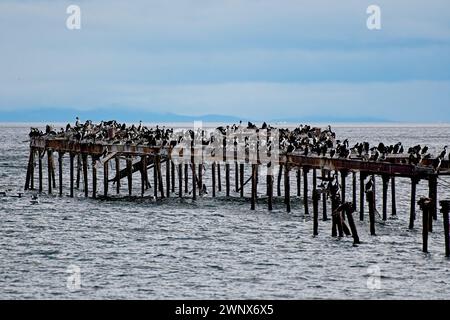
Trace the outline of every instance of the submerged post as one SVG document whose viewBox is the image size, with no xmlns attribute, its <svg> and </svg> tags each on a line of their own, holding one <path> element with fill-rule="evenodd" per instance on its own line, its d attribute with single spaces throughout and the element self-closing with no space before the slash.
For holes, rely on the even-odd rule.
<svg viewBox="0 0 450 320">
<path fill-rule="evenodd" d="M 313 236 L 317 236 L 318 234 L 318 209 L 320 197 L 321 194 L 319 190 L 316 189 L 313 193 Z"/>
<path fill-rule="evenodd" d="M 58 167 L 59 175 L 58 173 L 59 179 L 59 196 L 62 196 L 63 192 L 63 157 L 64 153 L 62 152 L 58 152 Z"/>
<path fill-rule="evenodd" d="M 344 203 L 346 202 L 346 179 L 348 175 L 348 170 L 342 170 L 340 171 L 341 177 L 341 202 Z"/>
<path fill-rule="evenodd" d="M 49 148 L 47 151 L 47 159 L 48 179 L 48 193 L 51 194 L 52 194 L 52 152 Z"/>
<path fill-rule="evenodd" d="M 74 159 L 75 155 L 72 153 L 70 153 L 70 197 L 74 197 Z"/>
<path fill-rule="evenodd" d="M 251 167 L 252 168 L 251 173 L 251 210 L 255 210 L 256 198 L 256 164 L 252 164 Z"/>
<path fill-rule="evenodd" d="M 216 164 L 214 161 L 211 166 L 211 170 L 212 186 L 212 197 L 216 197 Z"/>
<path fill-rule="evenodd" d="M 370 233 L 373 237 L 374 236 L 376 235 L 375 230 L 375 202 L 374 191 L 370 190 L 366 193 L 369 210 L 369 217 L 370 229 Z"/>
<path fill-rule="evenodd" d="M 323 221 L 327 221 L 328 220 L 327 213 L 327 197 L 325 193 L 322 198 L 322 211 L 323 209 L 322 219 Z M 325 171 L 326 170 L 322 169 L 322 175 L 321 173 L 322 179 L 322 181 L 325 181 L 326 175 Z"/>
<path fill-rule="evenodd" d="M 44 153 L 45 151 L 42 152 L 38 151 L 38 166 L 39 184 L 39 193 L 42 193 L 43 191 L 43 180 L 42 163 L 42 157 L 43 157 L 45 153 Z"/>
<path fill-rule="evenodd" d="M 303 174 L 304 190 L 303 194 L 304 198 L 304 205 L 305 215 L 308 215 L 309 213 L 308 194 L 308 176 L 309 168 L 307 167 L 303 167 Z"/>
<path fill-rule="evenodd" d="M 128 156 L 126 160 L 127 169 L 128 187 L 128 191 L 130 197 L 132 194 L 132 159 L 129 157 Z"/>
<path fill-rule="evenodd" d="M 272 165 L 273 164 L 269 163 L 267 165 L 267 186 L 268 204 L 268 209 L 269 211 L 273 210 L 273 176 Z"/>
<path fill-rule="evenodd" d="M 365 197 L 365 180 L 367 175 L 365 173 L 361 172 L 360 173 L 360 211 L 359 209 L 360 217 L 360 221 L 363 221 L 364 219 L 364 215 Z"/>
<path fill-rule="evenodd" d="M 349 225 L 350 226 L 351 234 L 354 240 L 353 243 L 354 245 L 359 244 L 360 244 L 360 242 L 355 223 L 352 215 L 355 210 L 354 209 L 353 203 L 348 202 L 344 205 L 343 209 L 346 215 Z"/>
<path fill-rule="evenodd" d="M 297 193 L 297 197 L 300 197 L 301 195 L 301 170 L 299 167 L 296 171 L 296 176 L 297 180 L 296 178 Z"/>
<path fill-rule="evenodd" d="M 392 216 L 396 216 L 396 185 L 395 176 L 392 176 L 391 179 L 391 204 Z"/>
<path fill-rule="evenodd" d="M 435 221 L 437 218 L 437 177 L 439 177 L 435 174 L 433 174 L 429 176 L 429 198 L 431 199 L 430 208 L 430 215 Z"/>
<path fill-rule="evenodd" d="M 92 197 L 95 198 L 96 198 L 97 190 L 97 175 L 96 160 L 96 156 L 95 158 L 92 154 L 91 159 L 92 157 Z"/>
<path fill-rule="evenodd" d="M 82 160 L 83 172 L 84 192 L 86 199 L 89 195 L 88 194 L 88 175 L 87 154 L 82 154 Z"/>
<path fill-rule="evenodd" d="M 290 169 L 288 165 L 286 163 L 284 173 L 284 186 L 285 198 L 286 210 L 289 214 L 291 212 L 290 193 L 290 182 L 289 171 Z"/>
<path fill-rule="evenodd" d="M 383 208 L 382 217 L 383 221 L 386 221 L 387 219 L 387 197 L 388 191 L 389 179 L 390 179 L 388 175 L 382 175 L 383 193 L 383 200 L 382 198 L 383 204 Z"/>
<path fill-rule="evenodd" d="M 179 197 L 181 198 L 183 197 L 183 193 L 182 176 L 182 172 L 183 166 L 180 162 L 178 165 L 178 181 Z"/>
<path fill-rule="evenodd" d="M 448 201 L 440 201 L 441 209 L 442 214 L 443 212 L 444 235 L 445 245 L 445 255 L 446 257 L 450 257 L 450 245 L 449 234 L 450 230 L 449 225 L 449 217 L 450 205 L 450 201 L 446 200 Z"/>
<path fill-rule="evenodd" d="M 244 196 L 244 163 L 240 163 L 240 197 L 243 198 Z"/>
<path fill-rule="evenodd" d="M 352 173 L 352 202 L 353 212 L 356 211 L 357 205 L 357 180 L 356 173 L 354 170 Z"/>
<path fill-rule="evenodd" d="M 226 196 L 229 197 L 230 195 L 230 165 L 231 164 L 227 163 L 225 165 L 225 171 L 226 177 L 225 175 L 226 183 Z"/>
<path fill-rule="evenodd" d="M 117 180 L 115 181 L 116 185 L 116 194 L 119 194 L 120 192 L 120 185 L 121 181 L 120 176 L 120 157 L 117 155 L 115 158 L 115 172 Z"/>
<path fill-rule="evenodd" d="M 410 210 L 410 214 L 409 229 L 413 229 L 414 227 L 415 216 L 416 196 L 416 190 L 419 179 L 416 177 L 412 177 L 411 180 L 411 193 Z"/>
<path fill-rule="evenodd" d="M 430 210 L 432 206 L 432 199 L 422 197 L 417 203 L 420 207 L 422 211 L 422 231 L 423 247 L 422 251 L 426 253 L 427 251 L 428 253 L 428 240 L 429 224 L 429 220 Z"/>
</svg>

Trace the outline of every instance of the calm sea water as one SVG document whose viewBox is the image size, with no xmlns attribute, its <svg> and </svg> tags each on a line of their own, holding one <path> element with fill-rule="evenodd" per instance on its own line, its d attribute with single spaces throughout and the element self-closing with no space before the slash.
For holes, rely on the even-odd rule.
<svg viewBox="0 0 450 320">
<path fill-rule="evenodd" d="M 303 299 L 355 299 L 450 298 L 450 261 L 444 257 L 444 243 L 441 213 L 429 240 L 429 255 L 421 252 L 421 216 L 419 210 L 415 230 L 408 230 L 410 183 L 402 178 L 397 180 L 398 217 L 376 225 L 377 236 L 371 238 L 367 219 L 356 223 L 362 244 L 353 248 L 351 237 L 341 239 L 331 238 L 331 221 L 319 222 L 319 236 L 312 238 L 312 219 L 304 215 L 301 200 L 292 196 L 292 213 L 287 214 L 281 199 L 276 202 L 274 211 L 268 213 L 266 203 L 261 198 L 256 211 L 250 211 L 250 202 L 238 198 L 226 199 L 222 190 L 217 199 L 206 196 L 197 200 L 171 198 L 156 202 L 149 198 L 139 199 L 140 185 L 137 173 L 134 188 L 136 199 L 85 200 L 81 189 L 75 198 L 41 195 L 39 204 L 31 204 L 31 191 L 21 198 L 0 196 L 0 299 L 26 299 L 33 298 L 56 299 L 104 298 L 139 299 Z M 401 141 L 408 146 L 419 143 L 428 145 L 437 152 L 446 144 L 450 144 L 450 126 L 342 125 L 335 128 L 338 137 L 349 138 L 351 143 L 362 141 L 393 143 Z M 1 124 L 0 129 L 0 190 L 12 196 L 23 190 L 28 156 L 27 136 L 29 125 Z M 74 291 L 68 290 L 68 269 L 72 264 L 80 268 L 81 288 Z M 439 198 L 450 199 L 450 179 L 439 180 Z M 380 286 L 376 290 L 369 284 L 376 283 L 369 270 L 380 269 Z M 427 195 L 426 180 L 418 185 L 418 197 Z M 64 194 L 68 192 L 68 165 L 65 161 Z M 99 171 L 99 194 L 102 189 L 102 175 Z M 295 179 L 292 175 L 292 189 L 295 194 Z M 204 178 L 211 178 L 208 167 Z M 121 193 L 126 194 L 126 182 Z M 44 191 L 48 186 L 44 178 Z M 152 195 L 152 189 L 145 194 Z"/>
</svg>

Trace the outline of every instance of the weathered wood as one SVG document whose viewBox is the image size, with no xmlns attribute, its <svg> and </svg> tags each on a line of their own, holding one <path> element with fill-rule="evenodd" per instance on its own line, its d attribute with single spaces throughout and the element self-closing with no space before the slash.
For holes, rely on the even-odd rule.
<svg viewBox="0 0 450 320">
<path fill-rule="evenodd" d="M 146 156 L 142 156 L 141 159 L 141 167 L 142 165 L 141 172 L 141 197 L 144 197 L 145 192 L 146 188 L 146 183 L 147 185 L 146 178 L 147 158 Z"/>
<path fill-rule="evenodd" d="M 304 189 L 303 193 L 304 201 L 303 200 L 304 207 L 304 211 L 305 215 L 307 215 L 309 214 L 309 210 L 308 193 L 308 176 L 309 168 L 305 167 L 303 169 L 303 175 Z"/>
<path fill-rule="evenodd" d="M 313 236 L 317 236 L 318 234 L 318 209 L 319 205 L 320 195 L 321 194 L 319 190 L 315 190 L 313 193 Z"/>
<path fill-rule="evenodd" d="M 182 198 L 183 196 L 183 189 L 182 172 L 183 166 L 180 162 L 178 165 L 178 181 L 179 197 Z"/>
<path fill-rule="evenodd" d="M 413 229 L 414 227 L 414 223 L 416 215 L 415 213 L 416 205 L 416 191 L 417 185 L 419 181 L 417 178 L 413 177 L 412 179 L 411 177 L 411 193 L 410 208 L 410 212 L 409 229 Z"/>
<path fill-rule="evenodd" d="M 83 153 L 82 158 L 83 173 L 84 193 L 86 198 L 89 196 L 88 191 L 88 167 L 87 160 L 88 162 L 87 155 L 88 154 L 84 154 Z"/>
<path fill-rule="evenodd" d="M 43 175 L 42 166 L 43 168 L 42 161 L 42 154 L 38 153 L 38 168 L 39 186 L 39 193 L 42 193 L 43 191 Z"/>
<path fill-rule="evenodd" d="M 115 172 L 116 176 L 119 175 L 120 175 L 120 158 L 121 157 L 117 156 L 115 158 Z M 115 181 L 116 185 L 116 194 L 120 194 L 121 181 L 122 180 L 118 179 Z"/>
<path fill-rule="evenodd" d="M 366 175 L 364 172 L 360 172 L 360 208 L 359 212 L 360 216 L 360 221 L 363 221 L 364 219 L 364 215 L 365 197 L 365 183 Z"/>
<path fill-rule="evenodd" d="M 132 166 L 132 158 L 128 157 L 127 156 L 126 162 L 127 174 L 128 188 L 128 192 L 129 196 L 132 196 L 132 175 L 133 171 Z"/>
<path fill-rule="evenodd" d="M 170 177 L 171 179 L 170 170 L 171 170 L 170 167 L 171 162 L 168 158 L 166 161 L 165 169 L 166 167 L 166 172 L 165 176 L 166 180 L 166 197 L 169 198 L 170 196 L 170 191 L 171 190 L 170 183 L 171 185 Z"/>
<path fill-rule="evenodd" d="M 156 161 L 155 166 L 157 167 L 158 185 L 158 191 L 159 189 L 161 199 L 163 199 L 165 197 L 164 192 L 163 179 L 161 165 L 161 159 L 160 155 L 157 155 L 156 157 Z"/>
<path fill-rule="evenodd" d="M 238 192 L 239 186 L 239 165 L 237 161 L 235 161 L 235 171 L 234 169 L 235 177 L 235 192 Z"/>
<path fill-rule="evenodd" d="M 33 148 L 30 148 L 28 164 L 27 169 L 25 185 L 24 190 L 28 190 L 30 186 L 31 176 L 32 159 L 33 157 Z"/>
<path fill-rule="evenodd" d="M 56 188 L 56 184 L 55 167 L 55 163 L 53 155 L 53 151 L 52 150 L 50 161 L 52 184 L 53 184 L 53 188 Z"/>
<path fill-rule="evenodd" d="M 252 168 L 251 173 L 251 210 L 255 210 L 256 202 L 256 164 L 252 164 L 251 167 Z"/>
<path fill-rule="evenodd" d="M 158 172 L 156 162 L 156 156 L 157 158 L 156 154 L 153 158 L 153 161 L 155 165 L 153 167 L 153 188 L 154 198 L 157 199 L 158 197 L 158 180 L 159 182 L 158 176 Z"/>
<path fill-rule="evenodd" d="M 338 198 L 336 194 L 331 194 L 331 204 L 332 214 L 331 212 L 332 220 L 332 237 L 337 237 L 337 228 L 339 223 L 338 219 L 338 215 L 337 210 L 339 206 L 339 202 Z"/>
<path fill-rule="evenodd" d="M 437 179 L 437 175 L 435 174 L 431 174 L 433 175 L 430 175 L 428 180 L 429 182 L 429 198 L 431 199 L 430 208 L 430 215 L 435 221 L 437 218 L 437 202 L 438 204 L 437 196 L 438 198 L 437 191 L 437 183 L 438 185 Z"/>
<path fill-rule="evenodd" d="M 432 207 L 432 199 L 423 197 L 417 202 L 420 207 L 422 211 L 422 234 L 423 246 L 422 251 L 426 253 L 428 252 L 428 239 L 429 225 L 429 221 L 432 219 L 429 219 L 430 211 Z"/>
<path fill-rule="evenodd" d="M 386 175 L 382 175 L 382 183 L 383 191 L 382 189 L 383 194 L 382 203 L 382 217 L 383 221 L 386 221 L 387 219 L 387 200 L 389 181 L 390 177 Z"/>
<path fill-rule="evenodd" d="M 76 188 L 79 189 L 80 189 L 80 184 L 82 168 L 82 156 L 83 155 L 79 154 L 77 156 L 77 166 L 76 183 Z"/>
<path fill-rule="evenodd" d="M 296 170 L 296 179 L 297 193 L 297 197 L 300 197 L 301 195 L 301 170 L 300 168 Z"/>
<path fill-rule="evenodd" d="M 445 255 L 446 257 L 450 257 L 450 237 L 449 232 L 450 234 L 449 222 L 450 224 L 449 217 L 450 205 L 450 201 L 446 200 L 447 201 L 440 201 L 441 209 L 441 211 L 443 215 L 444 236 L 445 250 Z"/>
<path fill-rule="evenodd" d="M 374 236 L 376 235 L 375 228 L 375 204 L 374 191 L 371 190 L 366 193 L 366 195 L 369 208 L 369 217 L 370 229 L 370 233 L 373 237 Z"/>
<path fill-rule="evenodd" d="M 281 183 L 283 171 L 283 165 L 281 164 L 280 163 L 279 167 L 277 183 L 277 196 L 280 197 L 281 195 Z"/>
<path fill-rule="evenodd" d="M 356 211 L 357 205 L 357 180 L 356 173 L 354 170 L 352 173 L 352 200 L 353 212 Z"/>
<path fill-rule="evenodd" d="M 240 193 L 240 197 L 243 198 L 244 196 L 244 172 L 245 166 L 244 168 L 244 163 L 240 163 L 240 187 L 239 191 Z"/>
<path fill-rule="evenodd" d="M 392 216 L 396 216 L 397 209 L 396 200 L 396 185 L 395 176 L 392 176 L 391 179 L 391 204 Z"/>
<path fill-rule="evenodd" d="M 342 170 L 340 171 L 341 179 L 341 202 L 344 203 L 346 202 L 346 179 L 348 175 L 348 171 L 346 170 Z"/>
<path fill-rule="evenodd" d="M 268 164 L 267 167 L 267 184 L 268 202 L 268 210 L 271 211 L 273 210 L 273 174 L 271 164 Z"/>
<path fill-rule="evenodd" d="M 61 152 L 58 152 L 58 165 L 59 189 L 59 196 L 62 196 L 63 192 L 63 154 L 65 153 Z"/>
<path fill-rule="evenodd" d="M 188 185 L 189 179 L 189 165 L 186 163 L 184 166 L 184 186 L 186 195 L 188 192 L 189 194 L 189 189 Z"/>
<path fill-rule="evenodd" d="M 231 164 L 227 163 L 225 165 L 225 174 L 226 192 L 226 196 L 229 197 L 230 195 L 230 165 Z"/>
<path fill-rule="evenodd" d="M 97 169 L 95 163 L 96 165 L 96 157 L 92 156 L 92 197 L 95 199 L 97 196 Z"/>
<path fill-rule="evenodd" d="M 70 190 L 70 197 L 74 198 L 74 162 L 75 154 L 71 153 L 70 154 Z"/>
<path fill-rule="evenodd" d="M 197 187 L 196 174 L 196 170 L 195 165 L 193 162 L 191 166 L 192 174 L 192 195 L 193 200 L 196 200 Z"/>
<path fill-rule="evenodd" d="M 216 168 L 216 164 L 214 161 L 211 166 L 211 170 L 212 186 L 212 197 L 216 197 Z"/>
<path fill-rule="evenodd" d="M 48 179 L 48 194 L 52 194 L 52 155 L 53 151 L 51 150 L 47 150 L 47 159 Z"/>
<path fill-rule="evenodd" d="M 105 161 L 103 164 L 103 195 L 106 199 L 108 197 L 109 185 L 109 161 Z"/>
<path fill-rule="evenodd" d="M 173 161 L 169 161 L 171 162 L 171 178 L 172 182 L 171 185 L 172 193 L 175 193 L 175 165 Z"/>
<path fill-rule="evenodd" d="M 324 194 L 322 198 L 322 219 L 323 221 L 327 221 L 328 220 L 327 213 L 327 196 Z M 322 179 L 322 181 L 325 181 L 326 175 L 326 173 L 324 169 L 322 169 L 322 175 L 321 173 Z"/>
<path fill-rule="evenodd" d="M 221 190 L 221 174 L 220 163 L 217 163 L 217 186 L 219 193 Z"/>
<path fill-rule="evenodd" d="M 347 217 L 347 220 L 349 224 L 351 232 L 351 234 L 354 240 L 353 243 L 355 245 L 360 244 L 360 240 L 357 232 L 356 225 L 354 221 L 352 213 L 354 212 L 354 208 L 353 203 L 349 203 L 349 202 L 345 204 L 343 209 Z"/>
<path fill-rule="evenodd" d="M 291 211 L 290 192 L 290 169 L 288 165 L 285 166 L 284 175 L 284 186 L 285 198 L 286 210 L 289 214 Z"/>
</svg>

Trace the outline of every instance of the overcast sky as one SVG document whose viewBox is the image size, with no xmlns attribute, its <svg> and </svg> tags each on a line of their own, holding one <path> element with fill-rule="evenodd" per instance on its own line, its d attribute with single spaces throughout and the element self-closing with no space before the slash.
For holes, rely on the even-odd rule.
<svg viewBox="0 0 450 320">
<path fill-rule="evenodd" d="M 385 0 L 381 1 L 351 0 L 332 0 L 141 0 L 127 1 L 101 0 L 77 1 L 1 0 L 0 8 L 0 110 L 54 108 L 98 109 L 110 107 L 194 115 L 215 114 L 277 118 L 327 115 L 383 118 L 404 121 L 450 121 L 450 0 Z M 382 30 L 371 31 L 366 28 L 366 9 L 371 3 L 381 6 Z M 67 30 L 66 25 L 66 7 L 75 3 L 81 7 L 81 30 Z"/>
</svg>

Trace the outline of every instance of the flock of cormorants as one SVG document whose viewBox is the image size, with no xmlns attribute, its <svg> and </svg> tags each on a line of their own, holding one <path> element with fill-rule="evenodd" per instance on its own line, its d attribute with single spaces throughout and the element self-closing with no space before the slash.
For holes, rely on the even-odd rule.
<svg viewBox="0 0 450 320">
<path fill-rule="evenodd" d="M 68 124 L 56 132 L 50 125 L 46 126 L 45 133 L 36 128 L 31 128 L 30 137 L 44 137 L 61 138 L 89 143 L 125 144 L 156 146 L 176 145 L 184 140 L 192 141 L 196 139 L 205 146 L 218 140 L 218 133 L 226 137 L 231 132 L 235 146 L 238 142 L 244 142 L 246 146 L 250 141 L 246 135 L 241 136 L 243 141 L 239 141 L 239 133 L 250 129 L 256 131 L 278 129 L 280 151 L 287 153 L 300 153 L 305 156 L 313 155 L 334 158 L 354 158 L 369 161 L 382 161 L 387 159 L 388 155 L 404 155 L 405 149 L 401 142 L 394 145 L 387 145 L 380 143 L 376 146 L 372 146 L 367 142 L 359 142 L 350 148 L 348 139 L 342 140 L 336 140 L 336 136 L 329 125 L 325 130 L 307 125 L 301 125 L 293 129 L 272 127 L 264 122 L 260 128 L 249 121 L 246 126 L 242 122 L 228 126 L 221 126 L 216 128 L 216 135 L 213 131 L 208 134 L 204 129 L 199 128 L 196 133 L 193 129 L 175 132 L 172 128 L 161 127 L 149 128 L 140 122 L 138 126 L 122 124 L 114 120 L 108 121 L 102 121 L 97 125 L 88 120 L 82 124 L 77 116 L 75 125 Z M 436 158 L 432 158 L 427 146 L 418 145 L 407 149 L 408 164 L 421 164 L 423 160 L 431 159 L 435 170 L 439 171 L 442 161 L 448 157 L 447 145 Z M 270 144 L 269 137 L 264 143 Z"/>
</svg>

